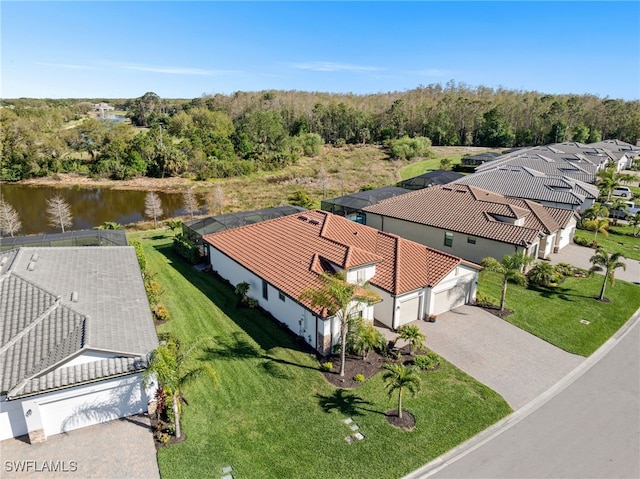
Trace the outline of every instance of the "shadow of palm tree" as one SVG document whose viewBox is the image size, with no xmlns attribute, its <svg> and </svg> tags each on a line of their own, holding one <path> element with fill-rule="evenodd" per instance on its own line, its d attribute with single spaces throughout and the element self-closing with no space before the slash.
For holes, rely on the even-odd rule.
<svg viewBox="0 0 640 479">
<path fill-rule="evenodd" d="M 547 298 L 554 298 L 556 297 L 563 300 L 573 302 L 577 300 L 574 298 L 592 298 L 587 295 L 576 294 L 573 289 L 556 286 L 548 286 L 548 287 L 537 285 L 529 285 L 528 288 L 532 291 L 539 293 L 542 297 Z"/>
<path fill-rule="evenodd" d="M 316 394 L 315 398 L 319 399 L 319 403 L 323 410 L 328 413 L 334 410 L 336 410 L 343 415 L 350 416 L 361 416 L 363 415 L 362 411 L 378 412 L 362 406 L 369 406 L 372 404 L 368 401 L 364 400 L 351 391 L 347 391 L 343 389 L 338 389 L 330 395 L 326 395 Z"/>
</svg>

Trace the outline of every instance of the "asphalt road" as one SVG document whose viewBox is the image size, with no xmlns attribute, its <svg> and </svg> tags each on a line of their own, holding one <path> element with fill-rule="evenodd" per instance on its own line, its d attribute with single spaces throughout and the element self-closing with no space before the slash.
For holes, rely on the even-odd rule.
<svg viewBox="0 0 640 479">
<path fill-rule="evenodd" d="M 452 454 L 443 457 L 406 477 L 415 478 L 567 478 L 585 479 L 590 478 L 616 478 L 635 479 L 640 477 L 640 327 L 637 319 L 630 327 L 624 328 L 598 352 L 584 362 L 578 369 L 587 369 L 581 374 L 575 371 L 575 377 L 567 379 L 569 386 L 558 385 L 557 390 L 550 395 L 551 399 L 540 398 L 541 406 L 525 412 L 518 411 L 493 431 L 486 432 L 484 438 L 471 440 L 472 445 L 463 446 Z"/>
</svg>

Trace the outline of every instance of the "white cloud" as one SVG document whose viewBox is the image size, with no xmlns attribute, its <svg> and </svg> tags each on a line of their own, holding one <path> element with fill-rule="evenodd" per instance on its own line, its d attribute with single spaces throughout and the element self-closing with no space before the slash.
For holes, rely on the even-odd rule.
<svg viewBox="0 0 640 479">
<path fill-rule="evenodd" d="M 330 62 L 307 62 L 305 63 L 292 63 L 291 65 L 293 68 L 316 71 L 324 72 L 347 71 L 357 72 L 378 71 L 383 70 L 377 67 L 349 64 Z"/>
</svg>

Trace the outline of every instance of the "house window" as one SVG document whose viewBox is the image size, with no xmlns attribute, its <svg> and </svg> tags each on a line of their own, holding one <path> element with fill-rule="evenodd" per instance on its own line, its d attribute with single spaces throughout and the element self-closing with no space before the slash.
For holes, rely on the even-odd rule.
<svg viewBox="0 0 640 479">
<path fill-rule="evenodd" d="M 453 233 L 451 232 L 445 232 L 444 242 L 444 246 L 452 247 L 453 243 Z"/>
<path fill-rule="evenodd" d="M 467 237 L 467 243 L 472 244 L 476 244 L 476 238 L 472 237 Z"/>
<path fill-rule="evenodd" d="M 362 269 L 357 271 L 357 282 L 359 283 L 363 283 L 365 280 L 366 279 L 365 270 Z"/>
<path fill-rule="evenodd" d="M 262 282 L 262 295 L 265 300 L 268 300 L 268 284 L 264 279 Z"/>
<path fill-rule="evenodd" d="M 285 300 L 285 296 L 283 292 L 279 292 L 279 299 L 284 302 Z"/>
<path fill-rule="evenodd" d="M 357 310 L 359 311 L 352 312 L 349 316 L 350 319 L 355 319 L 364 317 L 363 316 L 363 311 L 361 310 Z"/>
<path fill-rule="evenodd" d="M 530 255 L 532 258 L 536 258 L 537 256 L 538 248 L 538 244 L 534 244 L 531 249 L 530 251 Z"/>
</svg>

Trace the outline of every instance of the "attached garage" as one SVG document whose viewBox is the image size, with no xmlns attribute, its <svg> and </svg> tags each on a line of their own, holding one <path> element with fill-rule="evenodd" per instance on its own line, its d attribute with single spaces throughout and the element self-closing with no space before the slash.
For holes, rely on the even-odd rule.
<svg viewBox="0 0 640 479">
<path fill-rule="evenodd" d="M 471 287 L 471 283 L 463 283 L 455 285 L 451 288 L 439 292 L 434 295 L 434 304 L 432 310 L 435 315 L 443 313 L 467 303 L 470 297 Z"/>
<path fill-rule="evenodd" d="M 414 321 L 420 319 L 420 315 L 422 299 L 422 295 L 419 295 L 412 298 L 399 302 L 400 309 L 399 312 L 399 322 L 398 327 L 403 325 Z"/>
</svg>

